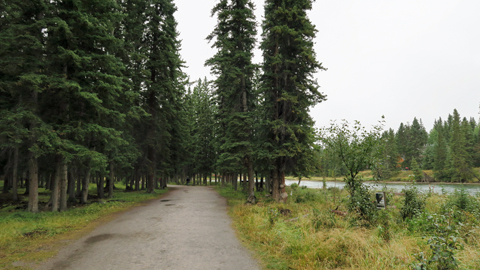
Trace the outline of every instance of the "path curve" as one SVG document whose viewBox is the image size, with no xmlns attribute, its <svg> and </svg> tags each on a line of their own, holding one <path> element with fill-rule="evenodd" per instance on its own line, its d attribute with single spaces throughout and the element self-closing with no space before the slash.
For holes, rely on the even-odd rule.
<svg viewBox="0 0 480 270">
<path fill-rule="evenodd" d="M 260 268 L 250 254 L 240 243 L 231 227 L 231 221 L 227 213 L 227 207 L 226 200 L 210 187 L 194 186 L 168 186 L 172 190 L 167 195 L 144 206 L 137 207 L 123 214 L 118 218 L 96 229 L 88 235 L 63 249 L 58 255 L 41 266 L 40 270 L 75 269 L 83 270 L 108 269 L 160 269 L 165 270 L 210 269 L 254 270 Z"/>
</svg>

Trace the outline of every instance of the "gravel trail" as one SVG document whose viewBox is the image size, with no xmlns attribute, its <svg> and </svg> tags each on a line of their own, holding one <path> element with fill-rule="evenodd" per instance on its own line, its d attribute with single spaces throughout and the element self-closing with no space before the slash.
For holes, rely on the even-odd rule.
<svg viewBox="0 0 480 270">
<path fill-rule="evenodd" d="M 138 207 L 123 214 L 118 218 L 96 229 L 88 235 L 63 249 L 58 255 L 45 263 L 39 269 L 43 270 L 58 269 L 100 270 L 115 269 L 153 269 L 172 270 L 209 269 L 250 270 L 259 269 L 258 265 L 251 255 L 240 243 L 231 227 L 231 221 L 227 213 L 226 200 L 220 196 L 211 187 L 193 186 L 168 186 L 172 190 L 167 195 L 144 206 Z"/>
</svg>

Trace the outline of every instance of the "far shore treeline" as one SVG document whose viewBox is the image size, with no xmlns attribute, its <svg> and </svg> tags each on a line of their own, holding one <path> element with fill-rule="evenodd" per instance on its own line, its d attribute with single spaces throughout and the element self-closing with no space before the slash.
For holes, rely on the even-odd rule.
<svg viewBox="0 0 480 270">
<path fill-rule="evenodd" d="M 212 8 L 212 16 L 217 17 L 217 24 L 207 38 L 216 52 L 205 64 L 216 78 L 212 81 L 191 79 L 184 73 L 175 15 L 176 7 L 172 0 L 76 1 L 10 0 L 0 2 L 0 181 L 4 183 L 2 192 L 15 201 L 20 200 L 19 188 L 26 188 L 29 212 L 39 212 L 38 187 L 44 187 L 51 197 L 44 207 L 51 211 L 65 211 L 71 202 L 88 203 L 90 182 L 96 184 L 98 198 L 112 197 L 116 181 L 124 181 L 127 190 L 154 192 L 154 188 L 165 188 L 168 182 L 184 183 L 189 177 L 193 184 L 207 184 L 207 180 L 237 186 L 239 177 L 251 203 L 256 202 L 255 191 L 268 190 L 276 201 L 286 201 L 285 176 L 306 177 L 313 175 L 342 175 L 347 171 L 329 149 L 321 144 L 309 112 L 311 107 L 326 100 L 326 95 L 320 92 L 313 74 L 326 69 L 317 61 L 313 46 L 316 32 L 307 15 L 313 0 L 279 1 L 266 0 L 263 21 L 259 22 L 254 16 L 254 5 L 250 0 L 239 1 L 221 0 Z M 388 179 L 401 169 L 433 169 L 435 180 L 457 182 L 476 181 L 478 174 L 473 168 L 480 166 L 480 125 L 473 119 L 461 118 L 456 110 L 446 120 L 438 119 L 429 134 L 416 118 L 411 124 L 402 124 L 397 131 L 388 130 L 380 137 L 383 156 L 372 169 L 378 179 Z M 264 58 L 260 64 L 252 63 L 253 49 L 260 46 Z M 260 23 L 262 27 L 261 40 L 256 40 L 256 26 Z"/>
</svg>

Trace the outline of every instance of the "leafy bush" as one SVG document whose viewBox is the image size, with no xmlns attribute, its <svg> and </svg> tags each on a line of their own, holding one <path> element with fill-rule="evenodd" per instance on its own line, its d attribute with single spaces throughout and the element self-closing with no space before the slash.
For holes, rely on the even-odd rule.
<svg viewBox="0 0 480 270">
<path fill-rule="evenodd" d="M 455 189 L 454 193 L 449 196 L 448 196 L 444 209 L 456 208 L 458 210 L 466 211 L 478 216 L 479 212 L 480 204 L 479 200 L 475 197 L 471 195 L 463 188 L 459 189 Z"/>
<path fill-rule="evenodd" d="M 290 185 L 290 188 L 293 190 L 295 190 L 299 187 L 298 184 L 294 183 Z"/>
<path fill-rule="evenodd" d="M 421 194 L 421 193 L 418 189 L 418 188 L 412 185 L 407 185 L 404 190 L 405 196 L 405 201 L 403 206 L 400 212 L 403 220 L 407 219 L 408 218 L 412 218 L 420 213 L 424 210 L 425 206 L 425 196 Z"/>
<path fill-rule="evenodd" d="M 417 270 L 432 269 L 439 269 L 443 270 L 452 269 L 458 269 L 458 264 L 454 255 L 456 250 L 462 247 L 459 241 L 459 233 L 457 228 L 463 225 L 460 223 L 456 223 L 447 216 L 445 215 L 435 215 L 429 216 L 429 221 L 434 228 L 433 235 L 429 238 L 428 243 L 430 247 L 430 256 L 422 252 L 414 255 L 418 262 L 412 264 L 412 268 Z"/>
<path fill-rule="evenodd" d="M 368 186 L 366 186 L 360 183 L 355 187 L 355 189 L 350 191 L 351 195 L 349 199 L 348 206 L 349 211 L 357 214 L 359 219 L 370 223 L 374 221 L 377 210 L 375 201 L 372 200 L 373 196 L 371 191 Z"/>
</svg>

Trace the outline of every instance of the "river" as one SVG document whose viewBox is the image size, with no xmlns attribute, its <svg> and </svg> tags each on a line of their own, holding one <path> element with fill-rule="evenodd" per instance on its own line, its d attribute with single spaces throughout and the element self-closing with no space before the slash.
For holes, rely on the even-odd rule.
<svg viewBox="0 0 480 270">
<path fill-rule="evenodd" d="M 480 184 L 449 184 L 433 183 L 429 184 L 419 183 L 414 184 L 419 190 L 423 192 L 427 192 L 431 191 L 438 194 L 443 194 L 443 192 L 449 193 L 453 193 L 456 189 L 460 189 L 464 187 L 466 191 L 473 195 L 480 193 Z M 384 186 L 391 190 L 395 192 L 402 192 L 402 189 L 404 189 L 406 183 L 380 183 L 366 182 L 365 184 L 369 186 L 378 191 L 382 190 Z M 305 186 L 309 188 L 314 188 L 319 189 L 323 188 L 323 181 L 308 181 L 302 180 L 300 186 Z M 346 184 L 342 181 L 326 181 L 327 188 L 332 187 L 336 187 L 342 189 Z M 289 186 L 294 183 L 298 183 L 298 180 L 290 180 L 286 179 L 285 181 L 288 187 Z"/>
</svg>

